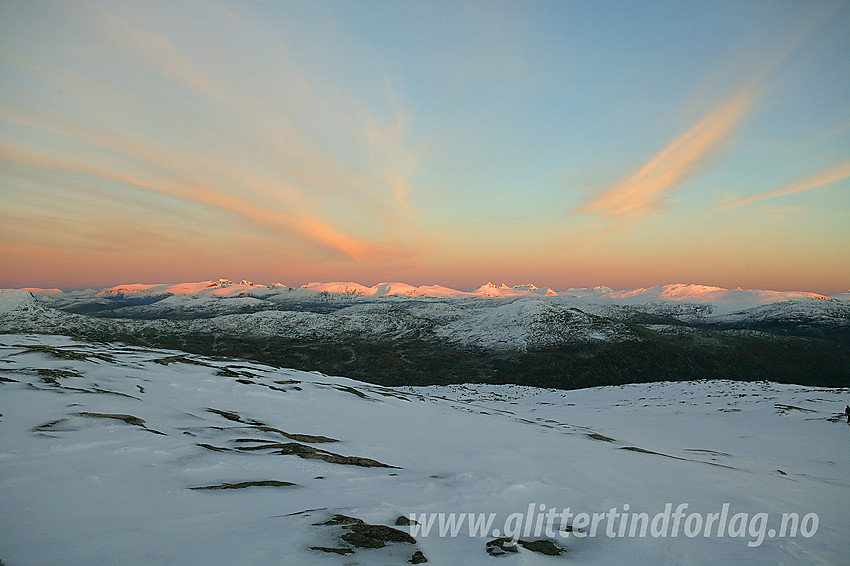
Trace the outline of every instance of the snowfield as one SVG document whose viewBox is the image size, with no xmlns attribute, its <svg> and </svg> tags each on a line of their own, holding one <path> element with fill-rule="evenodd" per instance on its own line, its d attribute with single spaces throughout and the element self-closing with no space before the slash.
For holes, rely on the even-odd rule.
<svg viewBox="0 0 850 566">
<path fill-rule="evenodd" d="M 114 326 L 130 327 L 137 331 L 161 331 L 175 327 L 174 320 L 186 321 L 186 333 L 248 332 L 255 336 L 285 337 L 295 340 L 338 340 L 344 335 L 388 341 L 417 336 L 456 346 L 494 352 L 535 350 L 579 343 L 630 342 L 639 339 L 625 323 L 643 324 L 657 319 L 709 328 L 734 329 L 789 324 L 805 329 L 850 330 L 850 306 L 845 293 L 832 298 L 815 293 L 725 289 L 701 285 L 673 284 L 639 289 L 618 291 L 605 287 L 557 291 L 528 284 L 512 287 L 488 283 L 473 291 L 460 291 L 436 285 L 415 287 L 404 283 L 381 283 L 370 287 L 354 282 L 311 283 L 297 288 L 278 284 L 267 286 L 243 280 L 239 283 L 224 280 L 174 284 L 126 284 L 100 290 L 71 291 L 10 289 L 0 290 L 0 331 L 22 331 L 72 333 L 76 328 L 101 328 L 107 336 Z"/>
<path fill-rule="evenodd" d="M 430 564 L 846 564 L 850 531 L 850 454 L 847 450 L 850 428 L 841 416 L 850 390 L 724 381 L 668 382 L 564 391 L 505 385 L 464 385 L 393 389 L 315 373 L 290 370 L 234 359 L 214 359 L 173 351 L 78 341 L 64 336 L 0 334 L 0 557 L 4 564 L 363 564 L 405 564 L 420 552 Z M 495 513 L 494 529 L 503 529 L 506 519 L 535 505 L 592 514 L 615 508 L 656 515 L 667 505 L 687 504 L 687 513 L 716 513 L 728 502 L 730 513 L 769 513 L 768 527 L 778 529 L 782 513 L 818 514 L 813 536 L 769 537 L 752 546 L 756 536 L 609 537 L 603 525 L 594 537 L 561 533 L 545 538 L 566 552 L 552 557 L 522 546 L 497 558 L 488 554 L 486 545 L 497 535 L 470 536 L 464 527 L 454 538 L 395 524 L 399 517 L 425 513 Z M 3 294 L 2 308 L 34 308 L 27 295 Z"/>
</svg>

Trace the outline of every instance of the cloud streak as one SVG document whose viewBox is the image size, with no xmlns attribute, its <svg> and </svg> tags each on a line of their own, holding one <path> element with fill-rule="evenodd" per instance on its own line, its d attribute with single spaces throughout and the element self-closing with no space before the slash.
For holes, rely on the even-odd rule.
<svg viewBox="0 0 850 566">
<path fill-rule="evenodd" d="M 812 190 L 827 186 L 845 179 L 850 178 L 850 160 L 846 160 L 807 177 L 775 189 L 732 201 L 719 207 L 719 211 L 746 205 L 765 200 Z"/>
<path fill-rule="evenodd" d="M 407 142 L 407 113 L 399 110 L 395 119 L 377 118 L 367 101 L 330 87 L 296 65 L 290 47 L 263 32 L 262 25 L 212 4 L 197 4 L 190 18 L 179 5 L 160 12 L 143 6 L 91 2 L 64 14 L 89 33 L 67 36 L 68 48 L 39 55 L 33 50 L 15 49 L 2 56 L 7 63 L 42 84 L 46 93 L 64 89 L 63 111 L 51 111 L 52 105 L 35 106 L 25 97 L 4 96 L 0 103 L 0 117 L 37 142 L 22 143 L 10 135 L 2 151 L 20 175 L 40 168 L 112 185 L 111 199 L 128 200 L 135 188 L 156 192 L 227 213 L 233 219 L 248 220 L 224 228 L 231 234 L 249 227 L 274 236 L 268 244 L 285 244 L 312 260 L 322 256 L 357 263 L 390 262 L 417 257 L 419 244 L 407 195 L 419 155 Z M 103 73 L 111 65 L 132 70 L 139 84 L 124 84 Z M 174 10 L 173 16 L 197 23 L 175 30 L 161 16 Z M 206 27 L 228 31 L 221 44 L 205 41 Z M 96 65 L 86 64 L 86 58 L 66 60 L 70 52 L 103 54 Z M 58 199 L 70 199 L 75 191 L 67 182 L 58 184 L 53 192 Z M 87 101 L 100 101 L 102 111 L 94 112 Z M 256 57 L 240 56 L 237 46 Z M 208 231 L 220 234 L 220 226 Z"/>
<path fill-rule="evenodd" d="M 658 211 L 673 191 L 704 170 L 727 146 L 733 134 L 746 118 L 758 96 L 756 88 L 751 86 L 741 90 L 738 94 L 704 117 L 687 131 L 671 142 L 629 178 L 611 187 L 588 202 L 579 209 L 578 213 L 595 214 L 623 219 L 639 217 Z"/>
<path fill-rule="evenodd" d="M 338 256 L 360 262 L 373 262 L 397 259 L 409 252 L 400 246 L 379 244 L 344 233 L 320 217 L 294 207 L 287 212 L 260 206 L 215 188 L 189 182 L 168 184 L 138 178 L 110 169 L 7 147 L 0 146 L 3 160 L 24 169 L 51 170 L 64 175 L 82 175 L 89 178 L 109 181 L 136 188 L 149 190 L 222 211 L 250 221 L 253 226 L 257 226 L 273 234 L 297 238 L 314 249 L 320 249 Z"/>
</svg>

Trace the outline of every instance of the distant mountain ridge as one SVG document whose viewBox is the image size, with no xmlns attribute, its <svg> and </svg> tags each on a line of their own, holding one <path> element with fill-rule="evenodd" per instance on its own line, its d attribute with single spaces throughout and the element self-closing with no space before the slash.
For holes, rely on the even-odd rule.
<svg viewBox="0 0 850 566">
<path fill-rule="evenodd" d="M 813 385 L 850 385 L 850 292 L 828 297 L 817 293 L 734 289 L 688 284 L 673 284 L 630 290 L 616 290 L 606 287 L 556 290 L 527 283 L 515 286 L 487 284 L 468 292 L 437 285 L 419 287 L 394 281 L 368 286 L 353 282 L 310 283 L 299 287 L 222 279 L 178 284 L 125 284 L 98 290 L 68 291 L 28 289 L 0 290 L 0 331 L 63 334 L 84 338 L 181 349 L 207 355 L 231 355 L 286 366 L 395 385 L 478 382 L 513 383 L 563 388 L 650 381 L 716 378 L 750 381 L 761 379 Z"/>
<path fill-rule="evenodd" d="M 237 283 L 227 279 L 206 281 L 171 284 L 123 284 L 95 291 L 75 291 L 69 293 L 79 297 L 87 295 L 113 299 L 146 300 L 178 296 L 204 298 L 254 297 L 260 299 L 283 294 L 329 293 L 375 297 L 473 298 L 478 297 L 502 298 L 543 297 L 561 297 L 589 302 L 630 305 L 660 302 L 706 304 L 716 305 L 715 314 L 727 313 L 772 303 L 803 299 L 832 300 L 850 300 L 850 290 L 831 297 L 814 292 L 798 291 L 780 291 L 740 288 L 732 290 L 714 286 L 678 283 L 626 290 L 617 290 L 603 286 L 557 290 L 550 288 L 540 288 L 530 283 L 512 286 L 487 283 L 473 290 L 460 290 L 440 285 L 428 285 L 416 286 L 401 282 L 384 282 L 371 286 L 349 281 L 333 282 L 315 282 L 292 288 L 281 283 L 266 285 L 243 280 Z M 58 295 L 63 293 L 58 289 L 43 289 L 27 288 L 33 293 Z"/>
</svg>

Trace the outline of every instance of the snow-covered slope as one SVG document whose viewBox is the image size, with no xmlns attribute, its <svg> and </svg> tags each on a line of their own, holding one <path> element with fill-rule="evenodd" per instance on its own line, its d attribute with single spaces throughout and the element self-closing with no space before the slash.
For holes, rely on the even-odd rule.
<svg viewBox="0 0 850 566">
<path fill-rule="evenodd" d="M 655 303 L 678 303 L 712 305 L 712 314 L 727 314 L 752 308 L 766 304 L 804 300 L 829 300 L 826 296 L 811 292 L 729 289 L 717 287 L 689 284 L 671 284 L 630 290 L 615 290 L 605 287 L 597 287 L 589 289 L 569 289 L 560 294 L 571 295 L 589 302 L 606 302 L 625 305 L 639 305 Z"/>
<path fill-rule="evenodd" d="M 838 294 L 831 297 L 833 299 L 839 300 L 850 301 L 850 290 L 849 290 Z"/>
<path fill-rule="evenodd" d="M 227 279 L 221 279 L 217 281 L 209 281 L 175 284 L 133 284 L 116 286 L 96 292 L 95 296 L 114 299 L 144 300 L 154 298 L 162 298 L 172 296 L 191 296 L 197 298 L 224 298 L 248 295 L 253 296 L 264 296 L 275 294 L 282 286 L 277 284 L 270 287 L 263 285 L 255 285 L 252 281 L 242 280 L 238 285 Z"/>
<path fill-rule="evenodd" d="M 435 327 L 434 334 L 449 342 L 489 350 L 515 349 L 525 351 L 531 348 L 540 348 L 561 344 L 615 340 L 619 341 L 636 339 L 625 325 L 591 316 L 577 309 L 561 304 L 538 300 L 526 299 L 502 302 L 470 310 L 467 316 L 457 317 Z"/>
<path fill-rule="evenodd" d="M 39 308 L 39 303 L 31 291 L 22 289 L 0 289 L 0 315 L 12 315 L 16 313 L 28 312 Z"/>
<path fill-rule="evenodd" d="M 850 427 L 838 418 L 850 391 L 760 383 L 708 382 L 646 384 L 565 392 L 516 386 L 459 386 L 395 389 L 237 360 L 209 359 L 180 352 L 76 341 L 64 336 L 0 335 L 0 557 L 4 564 L 406 564 L 418 550 L 433 565 L 520 564 L 740 564 L 839 564 L 845 560 L 850 533 L 847 437 Z M 592 514 L 616 509 L 657 515 L 669 504 L 688 504 L 687 513 L 716 513 L 729 503 L 729 513 L 769 514 L 764 530 L 777 528 L 782 513 L 817 514 L 819 525 L 813 536 L 773 537 L 744 532 L 741 536 L 678 537 L 608 537 L 604 522 L 594 537 L 533 535 L 518 538 L 550 539 L 567 554 L 547 557 L 525 547 L 495 560 L 485 546 L 510 519 L 542 506 Z M 397 517 L 430 512 L 496 514 L 485 536 L 470 536 L 465 524 L 457 536 L 440 536 L 436 526 L 428 536 L 396 523 Z M 397 540 L 369 549 L 378 535 Z M 342 523 L 356 520 L 375 526 L 357 529 Z M 387 527 L 415 535 L 412 542 Z"/>
</svg>

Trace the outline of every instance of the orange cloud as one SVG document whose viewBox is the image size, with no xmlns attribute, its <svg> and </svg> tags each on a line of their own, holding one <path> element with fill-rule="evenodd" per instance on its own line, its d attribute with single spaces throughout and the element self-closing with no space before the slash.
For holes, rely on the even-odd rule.
<svg viewBox="0 0 850 566">
<path fill-rule="evenodd" d="M 110 5 L 95 10 L 107 25 L 94 28 L 94 32 L 102 36 L 105 43 L 117 50 L 126 50 L 129 57 L 140 62 L 150 70 L 204 101 L 213 101 L 244 117 L 249 136 L 259 147 L 275 150 L 266 154 L 267 163 L 280 163 L 282 171 L 301 185 L 303 192 L 329 194 L 342 199 L 357 207 L 368 206 L 370 214 L 378 216 L 384 224 L 401 225 L 394 211 L 387 211 L 387 202 L 396 202 L 405 212 L 412 212 L 406 200 L 418 155 L 404 143 L 407 117 L 402 111 L 396 119 L 383 123 L 372 114 L 364 103 L 326 84 L 316 84 L 295 64 L 284 46 L 267 39 L 259 27 L 224 8 L 208 5 L 202 16 L 237 33 L 245 44 L 259 47 L 275 56 L 262 62 L 275 66 L 262 72 L 270 78 L 259 95 L 238 81 L 222 78 L 222 67 L 237 76 L 245 76 L 247 85 L 251 83 L 240 68 L 245 64 L 225 49 L 208 54 L 204 59 L 195 58 L 174 39 L 156 29 L 140 11 Z M 370 171 L 352 173 L 323 146 L 323 140 L 313 138 L 324 120 L 331 120 L 336 135 L 343 131 L 351 133 L 352 151 L 369 153 L 375 168 Z M 298 127 L 302 116 L 320 117 L 315 128 Z M 391 201 L 383 197 L 387 191 L 394 197 Z M 209 60 L 217 60 L 217 66 L 209 66 Z"/>
<path fill-rule="evenodd" d="M 287 236 L 288 243 L 312 255 L 317 247 L 358 262 L 392 261 L 413 256 L 419 235 L 411 224 L 411 210 L 405 199 L 418 154 L 405 145 L 406 117 L 385 123 L 374 118 L 362 103 L 323 85 L 315 85 L 289 61 L 282 45 L 264 42 L 257 29 L 221 10 L 206 13 L 206 17 L 225 17 L 225 24 L 238 24 L 246 42 L 256 41 L 273 50 L 274 72 L 263 73 L 272 81 L 261 91 L 243 88 L 239 81 L 223 80 L 219 66 L 235 63 L 220 53 L 199 61 L 135 10 L 93 6 L 91 15 L 98 15 L 110 25 L 92 25 L 92 35 L 101 37 L 102 44 L 202 100 L 222 105 L 242 120 L 221 130 L 206 124 L 195 135 L 183 136 L 191 128 L 162 128 L 193 151 L 176 151 L 144 137 L 128 135 L 119 125 L 91 123 L 42 108 L 35 112 L 22 105 L 0 105 L 0 118 L 58 136 L 85 142 L 83 155 L 57 159 L 42 153 L 7 147 L 4 152 L 32 168 L 52 167 L 141 187 L 224 210 L 247 219 L 266 231 Z M 123 91 L 42 63 L 25 53 L 15 53 L 11 63 L 49 84 L 84 85 L 80 94 L 96 92 L 99 98 L 121 108 L 134 98 Z M 350 135 L 341 143 L 323 138 L 322 120 L 330 120 Z M 226 140 L 245 152 L 247 160 L 221 155 L 215 142 Z M 370 154 L 373 168 L 350 166 L 350 154 L 359 155 Z M 186 118 L 178 114 L 156 118 L 159 124 L 179 123 Z M 301 116 L 319 116 L 318 126 L 300 126 Z M 402 237 L 409 245 L 377 243 L 379 233 L 387 242 Z M 220 65 L 208 66 L 208 59 L 216 60 Z M 134 108 L 131 116 L 147 110 Z M 348 233 L 369 234 L 365 238 Z"/>
<path fill-rule="evenodd" d="M 374 262 L 398 259 L 411 253 L 400 246 L 390 246 L 378 244 L 346 234 L 319 217 L 294 207 L 286 213 L 270 208 L 259 206 L 215 188 L 187 183 L 164 184 L 152 182 L 102 167 L 80 163 L 14 148 L 0 146 L 0 153 L 5 161 L 12 162 L 31 167 L 76 173 L 150 190 L 211 207 L 242 217 L 270 232 L 293 237 L 356 261 L 365 262 Z"/>
<path fill-rule="evenodd" d="M 670 143 L 636 173 L 626 180 L 610 188 L 584 205 L 578 212 L 600 214 L 608 216 L 638 216 L 657 210 L 672 190 L 686 182 L 696 174 L 704 170 L 708 162 L 720 152 L 743 121 L 757 97 L 754 87 L 748 87 L 698 122 L 695 126 Z"/>
<path fill-rule="evenodd" d="M 802 179 L 776 189 L 736 200 L 721 206 L 719 210 L 723 210 L 756 202 L 820 188 L 845 179 L 850 178 L 850 160 L 847 160 Z"/>
</svg>

